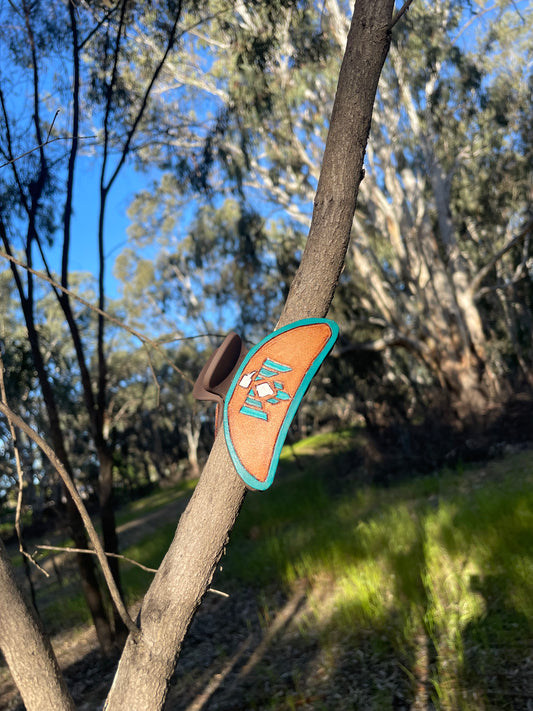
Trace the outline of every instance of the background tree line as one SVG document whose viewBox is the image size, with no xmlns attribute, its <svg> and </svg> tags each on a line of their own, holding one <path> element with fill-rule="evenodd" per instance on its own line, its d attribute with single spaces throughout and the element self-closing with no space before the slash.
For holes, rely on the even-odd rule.
<svg viewBox="0 0 533 711">
<path fill-rule="evenodd" d="M 105 550 L 118 552 L 114 518 L 116 495 L 199 471 L 214 438 L 212 414 L 192 401 L 192 383 L 209 353 L 229 329 L 236 329 L 252 344 L 274 328 L 294 278 L 309 229 L 338 75 L 352 14 L 350 3 L 245 2 L 45 4 L 25 1 L 1 4 L 0 135 L 0 235 L 3 242 L 0 335 L 8 402 L 21 417 L 46 438 L 91 505 L 100 512 Z M 429 418 L 437 407 L 440 421 L 455 424 L 480 423 L 490 411 L 532 386 L 533 277 L 532 218 L 532 103 L 531 10 L 526 3 L 441 1 L 432 4 L 415 1 L 392 34 L 391 49 L 379 83 L 366 161 L 347 259 L 331 311 L 343 335 L 296 427 L 364 422 L 371 427 Z M 26 519 L 67 515 L 77 548 L 87 548 L 87 538 L 75 506 L 35 444 L 21 433 L 17 443 L 24 463 Z M 73 232 L 73 216 L 84 195 L 84 172 L 88 169 L 99 177 L 95 201 L 98 266 L 95 274 L 76 273 L 70 266 L 81 237 Z M 110 194 L 126 170 L 143 174 L 146 187 L 131 197 L 129 241 L 111 264 L 107 226 Z M 125 633 L 119 614 L 109 617 L 91 557 L 79 555 L 80 572 L 102 648 L 109 654 Z M 12 508 L 16 483 L 9 433 L 4 419 L 0 420 L 0 496 L 4 509 Z M 111 267 L 120 289 L 111 298 L 108 292 Z M 113 573 L 120 590 L 120 567 L 113 561 Z"/>
</svg>

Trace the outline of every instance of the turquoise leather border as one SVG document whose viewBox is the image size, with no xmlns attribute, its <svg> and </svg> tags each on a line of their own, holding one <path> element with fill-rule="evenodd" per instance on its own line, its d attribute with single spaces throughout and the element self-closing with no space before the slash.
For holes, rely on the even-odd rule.
<svg viewBox="0 0 533 711">
<path fill-rule="evenodd" d="M 271 333 L 249 351 L 236 373 L 233 379 L 225 399 L 223 419 L 224 432 L 228 449 L 237 472 L 249 488 L 260 490 L 264 490 L 270 487 L 274 478 L 282 448 L 290 425 L 303 398 L 314 376 L 336 341 L 339 333 L 338 325 L 333 320 L 322 318 L 307 318 L 289 324 Z M 284 332 L 306 325 L 318 324 L 327 323 L 331 329 L 331 335 L 324 347 L 312 363 L 292 399 L 277 437 L 266 480 L 262 482 L 257 481 L 246 469 L 239 459 L 230 436 L 227 412 L 227 405 L 250 359 L 263 345 Z"/>
</svg>

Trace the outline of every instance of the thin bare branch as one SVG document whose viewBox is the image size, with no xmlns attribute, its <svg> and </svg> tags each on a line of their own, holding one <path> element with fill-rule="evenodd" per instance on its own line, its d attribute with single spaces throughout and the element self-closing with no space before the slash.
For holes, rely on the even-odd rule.
<svg viewBox="0 0 533 711">
<path fill-rule="evenodd" d="M 153 348 L 163 357 L 165 361 L 174 371 L 180 375 L 190 384 L 194 384 L 192 378 L 179 368 L 165 353 L 158 342 L 150 338 L 99 308 L 69 289 L 64 287 L 52 278 L 30 267 L 26 264 L 6 252 L 0 251 L 0 256 L 6 259 L 12 263 L 24 269 L 33 275 L 48 283 L 54 288 L 68 295 L 76 301 L 117 326 L 125 330 L 140 341 L 143 345 L 147 345 Z"/>
<path fill-rule="evenodd" d="M 470 288 L 473 295 L 479 297 L 481 292 L 480 287 L 483 280 L 493 268 L 500 259 L 518 242 L 529 234 L 530 234 L 533 228 L 533 219 L 530 219 L 519 233 L 513 237 L 497 252 L 490 259 L 478 272 L 472 280 Z"/>
<path fill-rule="evenodd" d="M 511 0 L 511 3 L 515 9 L 523 24 L 524 22 L 524 25 L 526 21 L 524 16 L 521 12 L 515 1 L 516 0 Z"/>
<path fill-rule="evenodd" d="M 120 158 L 116 166 L 114 171 L 105 186 L 105 191 L 108 191 L 117 177 L 129 153 L 132 142 L 138 127 L 145 113 L 152 90 L 158 79 L 160 74 L 175 43 L 177 36 L 178 26 L 182 11 L 182 2 L 179 0 L 174 22 L 170 31 L 166 47 L 155 69 L 147 86 L 138 112 L 127 134 L 125 143 L 122 149 Z M 104 189 L 103 179 L 105 168 L 105 160 L 102 172 L 102 180 L 101 187 Z M 104 128 L 107 132 L 107 115 L 104 124 Z M 120 31 L 117 38 L 117 52 L 118 50 L 118 42 L 120 38 Z M 107 145 L 107 136 L 105 140 L 105 145 Z M 110 88 L 113 88 L 113 80 Z"/>
<path fill-rule="evenodd" d="M 157 339 L 157 343 L 161 345 L 177 342 L 192 340 L 203 338 L 209 338 L 224 339 L 227 334 L 205 332 L 205 333 L 196 334 L 188 336 L 172 336 L 174 335 L 163 336 Z"/>
<path fill-rule="evenodd" d="M 48 459 L 59 475 L 72 498 L 80 514 L 92 545 L 97 556 L 112 599 L 121 618 L 134 638 L 139 639 L 140 631 L 130 616 L 121 598 L 109 566 L 103 547 L 83 502 L 73 481 L 62 463 L 53 450 L 41 436 L 36 432 L 4 402 L 0 402 L 0 412 L 15 426 L 24 432 L 38 446 Z"/>
<path fill-rule="evenodd" d="M 413 1 L 414 0 L 406 0 L 403 5 L 393 18 L 391 22 L 390 29 L 392 29 L 406 12 L 409 8 Z"/>
<path fill-rule="evenodd" d="M 70 547 L 55 546 L 42 544 L 36 545 L 36 549 L 71 553 L 76 553 L 97 555 L 95 550 L 89 549 L 85 549 Z M 137 561 L 121 554 L 105 552 L 105 556 L 120 559 L 138 567 L 147 572 L 156 574 L 157 569 L 152 568 L 145 566 Z"/>
<path fill-rule="evenodd" d="M 49 141 L 55 122 L 61 110 L 57 109 L 48 131 L 46 140 Z"/>
<path fill-rule="evenodd" d="M 15 529 L 19 544 L 19 552 L 38 568 L 47 578 L 49 575 L 34 559 L 24 548 L 20 517 L 22 508 L 24 478 L 21 463 L 20 453 L 18 448 L 16 432 L 11 420 L 8 417 L 8 424 L 13 447 L 18 483 L 18 489 L 15 520 Z M 4 364 L 0 350 L 0 402 L 7 404 L 7 396 L 5 388 L 4 375 Z"/>
<path fill-rule="evenodd" d="M 5 167 L 31 154 L 32 153 L 58 141 L 63 141 L 72 140 L 76 137 L 79 140 L 89 139 L 93 139 L 97 137 L 93 135 L 86 136 L 76 136 L 78 137 L 68 136 L 60 136 L 52 138 L 47 138 L 47 140 L 42 143 L 37 145 L 31 149 L 1 164 L 0 165 L 0 169 Z M 57 111 L 56 114 L 57 117 Z"/>
<path fill-rule="evenodd" d="M 59 552 L 88 554 L 97 555 L 95 551 L 90 549 L 82 549 L 69 547 L 55 546 L 40 544 L 35 547 L 40 550 L 58 551 Z M 140 568 L 145 571 L 153 574 L 157 573 L 157 569 L 146 566 L 135 560 L 121 554 L 105 552 L 106 557 L 113 557 L 124 561 Z M 227 598 L 231 596 L 227 593 L 211 587 L 206 591 Z"/>
<path fill-rule="evenodd" d="M 156 407 L 159 407 L 160 401 L 160 396 L 161 388 L 158 381 L 157 376 L 154 369 L 150 352 L 145 343 L 144 345 L 147 355 L 149 368 L 151 373 L 154 385 L 156 389 Z"/>
</svg>

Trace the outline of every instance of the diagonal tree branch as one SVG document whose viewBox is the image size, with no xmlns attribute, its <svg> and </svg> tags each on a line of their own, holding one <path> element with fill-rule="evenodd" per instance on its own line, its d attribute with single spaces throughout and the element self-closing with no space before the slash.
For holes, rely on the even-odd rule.
<svg viewBox="0 0 533 711">
<path fill-rule="evenodd" d="M 521 240 L 526 238 L 531 232 L 533 228 L 533 219 L 530 219 L 519 233 L 513 237 L 497 252 L 490 259 L 477 273 L 472 280 L 470 287 L 472 293 L 475 298 L 478 294 L 482 283 L 485 278 L 503 256 L 516 244 Z"/>
<path fill-rule="evenodd" d="M 0 537 L 0 647 L 6 660 L 14 680 L 21 693 L 26 711 L 75 711 L 75 706 L 66 686 L 50 642 L 43 630 L 34 608 L 26 601 L 16 582 L 14 573 L 4 545 Z"/>
<path fill-rule="evenodd" d="M 391 22 L 390 28 L 392 29 L 407 11 L 413 2 L 413 0 L 406 0 L 401 8 L 397 12 L 394 16 Z"/>
<path fill-rule="evenodd" d="M 105 552 L 83 502 L 71 478 L 62 463 L 53 450 L 40 435 L 12 410 L 5 402 L 0 401 L 0 411 L 8 420 L 12 424 L 24 432 L 42 451 L 56 470 L 76 505 L 84 524 L 101 566 L 111 596 L 116 607 L 134 640 L 139 638 L 139 630 L 129 615 L 118 591 L 108 564 Z"/>
<path fill-rule="evenodd" d="M 141 636 L 139 640 L 128 639 L 105 707 L 105 711 L 156 711 L 162 708 L 178 654 L 191 621 L 211 581 L 245 497 L 246 488 L 233 467 L 223 434 L 219 434 L 188 506 L 181 518 L 173 541 L 145 597 L 139 617 Z M 327 314 L 342 267 L 350 235 L 377 85 L 390 43 L 390 24 L 395 0 L 356 0 L 346 53 L 340 72 L 339 81 L 316 199 L 313 221 L 301 264 L 290 291 L 280 325 L 308 316 L 321 318 Z"/>
</svg>

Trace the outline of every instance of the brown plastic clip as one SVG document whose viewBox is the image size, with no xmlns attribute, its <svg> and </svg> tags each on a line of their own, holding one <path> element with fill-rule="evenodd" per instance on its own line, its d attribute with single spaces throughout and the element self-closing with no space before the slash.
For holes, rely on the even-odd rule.
<svg viewBox="0 0 533 711">
<path fill-rule="evenodd" d="M 216 421 L 215 428 L 217 432 L 222 419 L 222 409 L 225 398 L 236 371 L 244 359 L 248 350 L 237 333 L 231 332 L 226 337 L 223 342 L 211 356 L 202 369 L 193 387 L 193 395 L 197 400 L 206 401 L 213 401 L 217 404 Z"/>
</svg>

